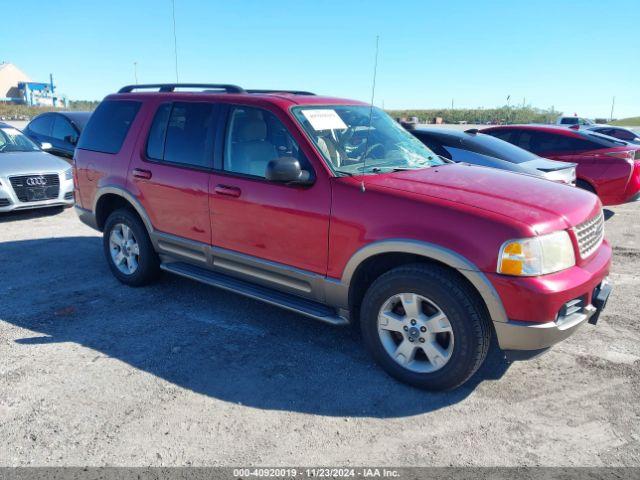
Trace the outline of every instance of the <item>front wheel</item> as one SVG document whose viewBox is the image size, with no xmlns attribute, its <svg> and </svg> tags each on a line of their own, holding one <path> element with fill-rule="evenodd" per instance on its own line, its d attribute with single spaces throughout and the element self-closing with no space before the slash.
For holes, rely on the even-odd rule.
<svg viewBox="0 0 640 480">
<path fill-rule="evenodd" d="M 462 384 L 473 375 L 485 359 L 490 343 L 491 333 L 488 315 L 479 302 L 476 294 L 457 274 L 439 266 L 416 264 L 396 268 L 379 277 L 370 287 L 364 297 L 361 310 L 361 327 L 365 344 L 374 358 L 386 372 L 400 381 L 429 390 L 450 390 Z"/>
<path fill-rule="evenodd" d="M 105 223 L 103 238 L 103 246 L 105 255 L 111 271 L 118 280 L 130 286 L 141 286 L 152 282 L 159 274 L 159 260 L 144 225 L 134 213 L 126 209 L 114 210 Z"/>
</svg>

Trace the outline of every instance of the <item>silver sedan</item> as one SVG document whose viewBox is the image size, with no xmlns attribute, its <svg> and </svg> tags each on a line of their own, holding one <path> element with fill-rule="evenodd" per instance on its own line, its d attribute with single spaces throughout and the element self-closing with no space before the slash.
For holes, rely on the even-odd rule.
<svg viewBox="0 0 640 480">
<path fill-rule="evenodd" d="M 74 204 L 74 187 L 72 169 L 68 162 L 47 153 L 18 130 L 7 124 L 0 122 L 0 213 L 15 210 L 62 206 L 70 206 Z M 48 146 L 43 143 L 43 149 Z"/>
</svg>

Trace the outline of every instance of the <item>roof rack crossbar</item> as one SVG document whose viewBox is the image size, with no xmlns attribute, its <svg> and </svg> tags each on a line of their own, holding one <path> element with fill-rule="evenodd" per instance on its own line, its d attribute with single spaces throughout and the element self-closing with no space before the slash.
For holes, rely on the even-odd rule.
<svg viewBox="0 0 640 480">
<path fill-rule="evenodd" d="M 173 92 L 177 88 L 199 88 L 218 89 L 226 91 L 228 93 L 245 93 L 245 90 L 238 86 L 230 84 L 211 84 L 189 83 L 174 83 L 170 84 L 144 84 L 128 85 L 121 88 L 117 93 L 129 93 L 135 90 L 144 89 L 158 89 L 159 92 Z"/>
<path fill-rule="evenodd" d="M 312 92 L 299 90 L 294 90 L 260 89 L 249 89 L 245 92 L 252 94 L 257 94 L 280 93 L 287 93 L 296 95 L 300 95 L 315 96 L 316 94 Z"/>
</svg>

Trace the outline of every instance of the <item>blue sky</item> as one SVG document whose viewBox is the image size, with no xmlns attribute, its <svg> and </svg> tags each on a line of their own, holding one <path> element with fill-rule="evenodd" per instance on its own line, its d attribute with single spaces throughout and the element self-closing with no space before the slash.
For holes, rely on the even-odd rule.
<svg viewBox="0 0 640 480">
<path fill-rule="evenodd" d="M 368 101 L 370 97 L 376 34 L 381 38 L 375 103 L 390 108 L 427 108 L 450 107 L 453 98 L 455 107 L 491 107 L 505 104 L 509 94 L 512 104 L 526 103 L 578 115 L 605 117 L 610 113 L 612 96 L 616 95 L 615 117 L 640 115 L 640 4 L 635 0 L 436 1 L 274 0 L 217 1 L 175 0 L 180 80 L 195 82 L 227 82 L 255 88 L 295 88 Z M 73 99 L 99 99 L 125 84 L 134 83 L 134 60 L 138 63 L 138 82 L 175 82 L 171 0 L 54 1 L 32 2 L 25 12 L 3 20 L 0 32 L 0 59 L 14 63 L 37 81 L 45 81 L 52 71 L 60 92 Z"/>
</svg>

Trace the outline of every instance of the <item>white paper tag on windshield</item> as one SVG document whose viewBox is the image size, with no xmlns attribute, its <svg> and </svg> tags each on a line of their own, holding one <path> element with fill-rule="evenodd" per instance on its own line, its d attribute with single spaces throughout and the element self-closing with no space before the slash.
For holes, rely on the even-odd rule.
<svg viewBox="0 0 640 480">
<path fill-rule="evenodd" d="M 310 109 L 308 110 L 301 110 L 301 112 L 310 123 L 313 128 L 317 131 L 328 130 L 336 130 L 347 129 L 347 126 L 334 109 Z"/>
</svg>

